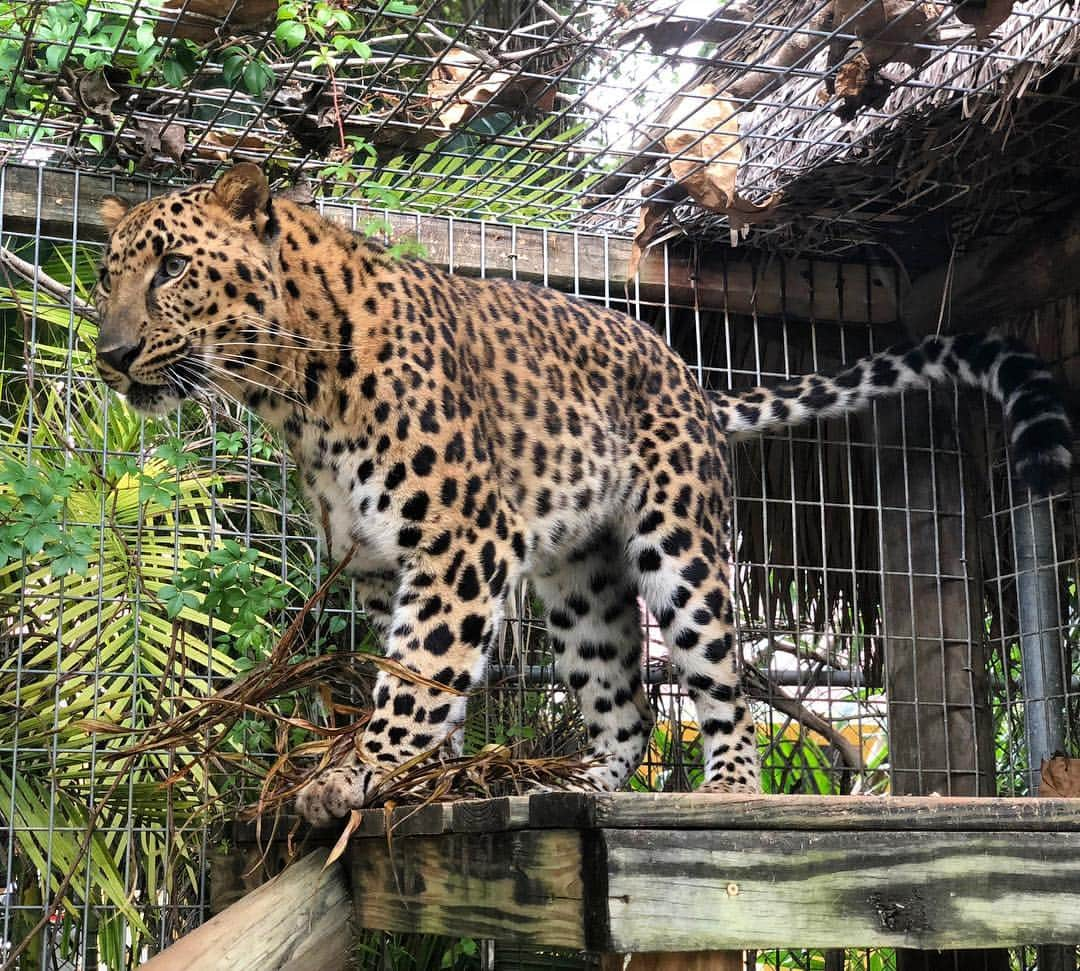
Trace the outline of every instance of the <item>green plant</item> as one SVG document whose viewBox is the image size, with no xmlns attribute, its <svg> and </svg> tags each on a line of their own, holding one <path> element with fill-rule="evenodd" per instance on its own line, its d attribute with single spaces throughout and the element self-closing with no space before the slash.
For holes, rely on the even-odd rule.
<svg viewBox="0 0 1080 971">
<path fill-rule="evenodd" d="M 473 938 L 454 938 L 430 934 L 402 935 L 367 931 L 360 936 L 354 951 L 357 966 L 364 968 L 377 967 L 395 971 L 473 971 L 482 967 L 479 944 Z"/>
<path fill-rule="evenodd" d="M 267 451 L 260 435 L 245 436 L 244 469 L 200 461 L 199 451 L 211 441 L 198 408 L 178 426 L 175 421 L 142 422 L 91 378 L 93 327 L 46 294 L 10 288 L 0 292 L 3 368 L 0 392 L 0 709 L 9 715 L 0 720 L 0 811 L 12 824 L 20 902 L 58 902 L 68 926 L 91 908 L 106 907 L 95 928 L 101 960 L 111 968 L 125 967 L 152 927 L 146 907 L 156 907 L 159 888 L 174 902 L 199 899 L 201 841 L 185 839 L 184 828 L 205 826 L 214 813 L 226 811 L 217 764 L 192 752 L 168 749 L 127 756 L 127 745 L 151 724 L 199 707 L 204 697 L 237 675 L 267 649 L 287 600 L 305 594 L 283 579 L 279 552 L 212 538 L 233 528 L 232 514 L 260 515 L 252 494 L 279 492 L 281 481 L 258 482 L 259 461 L 247 468 L 248 452 Z M 54 277 L 71 280 L 79 296 L 86 296 L 97 254 L 78 252 L 74 263 L 42 246 L 44 268 Z M 231 738 L 223 755 L 244 756 L 241 738 Z M 32 327 L 21 314 L 36 303 Z M 233 442 L 226 418 L 218 433 Z M 59 949 L 70 937 L 51 935 Z M 13 933 L 32 930 L 25 920 Z"/>
</svg>

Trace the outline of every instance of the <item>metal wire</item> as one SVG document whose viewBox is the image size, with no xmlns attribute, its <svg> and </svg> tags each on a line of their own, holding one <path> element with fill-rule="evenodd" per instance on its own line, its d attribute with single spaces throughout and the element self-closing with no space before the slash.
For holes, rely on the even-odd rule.
<svg viewBox="0 0 1080 971">
<path fill-rule="evenodd" d="M 648 5 L 575 1 L 556 11 L 521 3 L 508 14 L 487 0 L 465 6 L 461 22 L 450 21 L 437 6 L 410 15 L 388 1 L 349 7 L 356 27 L 351 37 L 368 45 L 371 56 L 341 56 L 335 69 L 310 63 L 323 43 L 310 34 L 290 52 L 266 30 L 226 25 L 204 45 L 180 39 L 186 5 L 173 14 L 139 3 L 91 2 L 65 42 L 66 84 L 51 85 L 35 108 L 19 108 L 10 92 L 0 104 L 0 137 L 12 158 L 73 158 L 102 172 L 135 166 L 181 182 L 209 173 L 221 157 L 251 158 L 278 164 L 293 176 L 315 175 L 327 193 L 363 196 L 375 178 L 411 208 L 457 215 L 513 215 L 513 208 L 499 207 L 500 192 L 529 185 L 529 223 L 626 233 L 632 231 L 643 198 L 657 198 L 672 182 L 669 163 L 699 151 L 695 142 L 673 156 L 658 141 L 654 118 L 690 78 L 713 77 L 720 87 L 760 70 L 773 78 L 739 114 L 739 193 L 756 201 L 782 189 L 786 216 L 756 228 L 755 245 L 833 254 L 895 229 L 896 222 L 944 212 L 945 224 L 998 229 L 1027 199 L 1031 209 L 1047 200 L 1042 186 L 1011 184 L 1007 173 L 1067 143 L 1076 102 L 1070 83 L 1077 69 L 1078 21 L 1071 4 L 1045 0 L 1019 7 L 984 41 L 956 19 L 953 4 L 940 5 L 904 49 L 926 59 L 918 69 L 890 70 L 891 92 L 881 105 L 867 104 L 849 121 L 836 115 L 837 99 L 818 96 L 842 64 L 827 64 L 829 45 L 876 39 L 855 37 L 876 0 L 867 0 L 832 28 L 814 26 L 828 0 L 804 3 L 796 10 L 782 0 L 758 0 L 712 16 L 689 17 L 676 5 L 658 9 L 651 27 L 628 44 L 620 36 L 650 14 Z M 138 56 L 146 28 L 157 24 L 160 63 L 185 52 L 191 71 L 184 87 L 172 88 L 151 68 L 127 84 L 111 75 L 118 111 L 91 111 L 78 100 L 87 54 L 109 63 Z M 8 92 L 49 81 L 41 61 L 47 5 L 32 2 L 0 32 L 0 43 L 21 44 Z M 471 99 L 479 117 L 498 115 L 497 125 L 444 124 L 430 90 L 437 74 L 467 54 L 471 60 L 446 98 Z M 985 157 L 978 145 L 994 144 L 1005 152 L 998 164 L 964 165 L 935 145 L 913 152 L 911 138 L 931 128 L 963 137 L 976 163 Z M 343 136 L 358 135 L 384 153 L 366 180 L 340 174 L 338 162 L 351 151 Z M 642 153 L 634 139 L 645 135 L 647 161 L 613 195 L 596 197 L 593 187 L 615 166 Z M 727 234 L 726 215 L 682 206 L 678 225 L 703 239 Z M 267 73 L 268 87 L 254 95 L 224 70 L 237 51 Z M 676 19 L 689 25 L 682 45 L 665 53 L 648 53 L 648 40 Z M 530 92 L 526 104 L 497 102 L 511 75 Z M 773 64 L 776 53 L 794 39 L 807 42 L 807 51 L 792 64 Z M 118 22 L 112 43 L 88 28 L 89 16 Z M 154 142 L 170 126 L 182 136 L 181 157 Z M 706 44 L 695 39 L 720 23 L 732 28 L 726 39 Z M 789 227 L 792 214 L 800 215 L 799 248 Z M 543 128 L 538 104 L 555 96 Z M 313 143 L 296 125 L 323 132 Z M 845 204 L 839 213 L 832 201 L 841 190 Z"/>
</svg>

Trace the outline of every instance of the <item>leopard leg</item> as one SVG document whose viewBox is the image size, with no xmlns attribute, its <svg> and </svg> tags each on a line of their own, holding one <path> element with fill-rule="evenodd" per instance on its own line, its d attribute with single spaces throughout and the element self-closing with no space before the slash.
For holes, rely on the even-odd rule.
<svg viewBox="0 0 1080 971">
<path fill-rule="evenodd" d="M 364 614 L 381 639 L 385 639 L 389 633 L 395 596 L 400 582 L 398 573 L 391 571 L 361 573 L 354 577 L 357 595 Z"/>
<path fill-rule="evenodd" d="M 647 495 L 626 550 L 639 580 L 641 593 L 658 622 L 682 686 L 694 703 L 703 743 L 705 783 L 713 791 L 755 792 L 759 789 L 756 735 L 752 714 L 740 687 L 727 560 L 721 552 L 727 541 L 717 523 L 724 506 L 707 486 L 703 503 L 659 502 Z"/>
<path fill-rule="evenodd" d="M 482 679 L 489 648 L 503 618 L 507 583 L 506 559 L 485 549 L 483 557 L 434 558 L 404 572 L 394 604 L 386 655 L 402 667 L 401 673 L 383 670 L 376 679 L 373 714 L 357 744 L 357 757 L 348 764 L 327 770 L 302 789 L 297 798 L 297 809 L 312 823 L 320 826 L 361 806 L 386 773 L 416 757 L 432 753 L 452 735 L 464 719 L 467 692 Z"/>
<path fill-rule="evenodd" d="M 588 771 L 587 784 L 606 790 L 618 789 L 639 765 L 649 740 L 653 716 L 642 686 L 640 671 L 642 630 L 635 587 L 623 564 L 621 546 L 610 533 L 605 533 L 568 557 L 558 571 L 535 579 L 534 586 L 545 605 L 551 644 L 555 655 L 556 671 L 576 695 L 590 737 L 585 755 L 598 763 Z"/>
</svg>

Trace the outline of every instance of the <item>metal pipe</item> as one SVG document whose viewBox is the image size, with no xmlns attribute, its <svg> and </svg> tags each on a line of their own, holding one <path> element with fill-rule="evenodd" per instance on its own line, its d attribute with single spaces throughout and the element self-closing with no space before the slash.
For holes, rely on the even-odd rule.
<svg viewBox="0 0 1080 971">
<path fill-rule="evenodd" d="M 1054 554 L 1054 537 L 1050 500 L 1034 500 L 1025 504 L 1012 506 L 1011 516 L 1016 556 L 1016 581 L 1018 604 L 1018 621 L 1021 647 L 1025 737 L 1028 760 L 1028 792 L 1033 796 L 1039 792 L 1041 759 L 1064 750 L 1064 705 L 1066 686 L 1063 669 L 1058 610 L 1058 585 Z"/>
</svg>

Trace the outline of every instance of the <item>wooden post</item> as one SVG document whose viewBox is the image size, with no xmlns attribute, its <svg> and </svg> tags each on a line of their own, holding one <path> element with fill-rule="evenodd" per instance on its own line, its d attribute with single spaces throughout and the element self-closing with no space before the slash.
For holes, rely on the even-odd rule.
<svg viewBox="0 0 1080 971">
<path fill-rule="evenodd" d="M 995 795 L 994 744 L 987 666 L 982 635 L 982 579 L 976 542 L 977 519 L 973 509 L 975 462 L 967 461 L 962 474 L 956 451 L 971 456 L 973 447 L 962 429 L 958 432 L 951 408 L 940 406 L 932 411 L 925 399 L 910 397 L 902 409 L 882 409 L 877 430 L 883 443 L 880 475 L 883 594 L 892 790 L 895 795 L 988 796 Z M 898 971 L 1006 971 L 1009 954 L 1004 950 L 928 951 L 898 950 Z"/>
<path fill-rule="evenodd" d="M 324 870 L 329 851 L 321 848 L 287 869 L 140 966 L 148 971 L 335 971 L 347 969 L 350 935 L 347 930 L 353 906 L 341 863 Z"/>
</svg>

